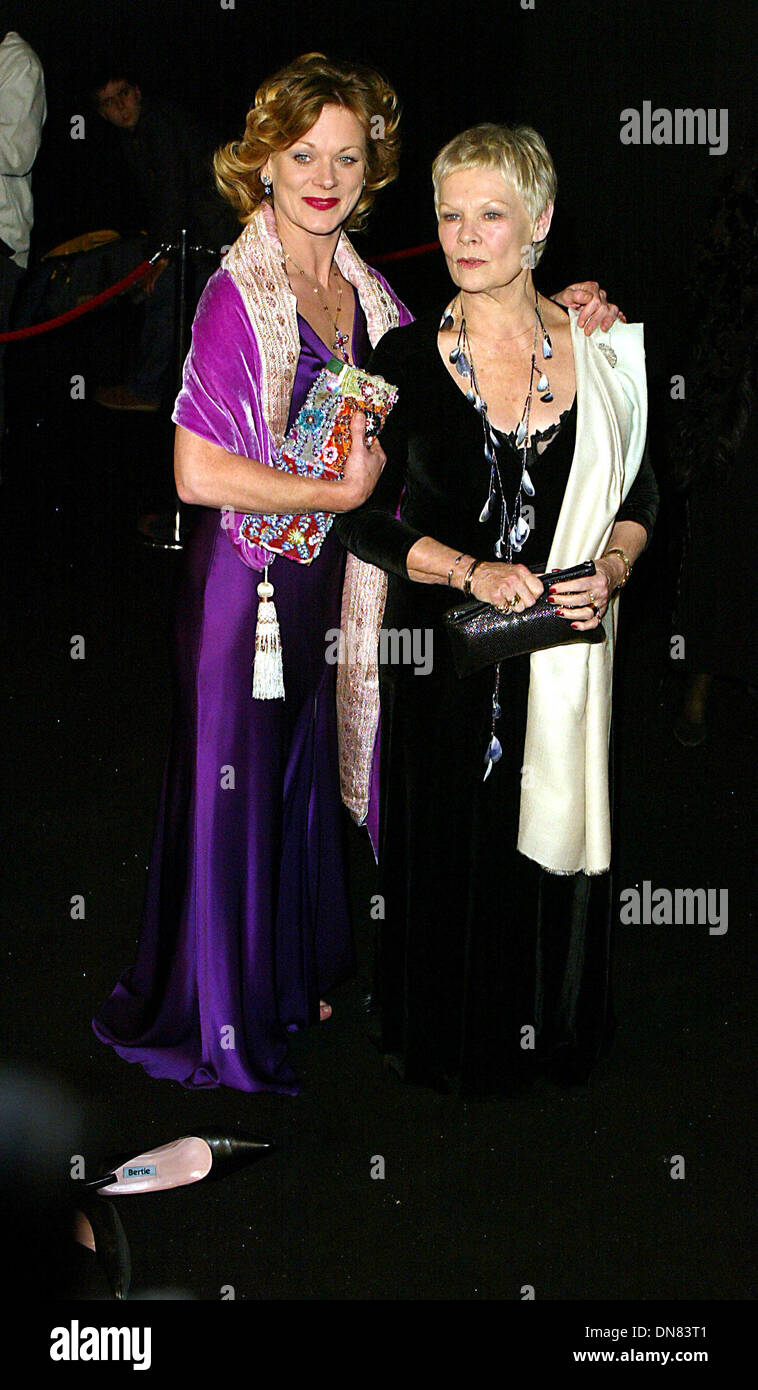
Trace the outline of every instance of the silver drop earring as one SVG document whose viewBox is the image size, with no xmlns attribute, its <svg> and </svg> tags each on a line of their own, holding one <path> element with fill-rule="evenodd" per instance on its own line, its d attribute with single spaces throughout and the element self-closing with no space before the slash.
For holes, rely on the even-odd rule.
<svg viewBox="0 0 758 1390">
<path fill-rule="evenodd" d="M 270 196 L 272 192 L 272 180 L 267 175 L 262 175 L 262 181 L 265 195 Z"/>
</svg>

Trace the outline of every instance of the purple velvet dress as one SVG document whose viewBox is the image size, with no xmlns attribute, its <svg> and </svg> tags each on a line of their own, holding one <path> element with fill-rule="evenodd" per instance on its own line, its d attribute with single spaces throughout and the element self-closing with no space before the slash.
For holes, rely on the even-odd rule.
<svg viewBox="0 0 758 1390">
<path fill-rule="evenodd" d="M 319 1020 L 319 999 L 355 970 L 344 879 L 335 704 L 336 667 L 325 660 L 327 631 L 339 627 L 345 553 L 333 530 L 310 567 L 278 557 L 270 572 L 282 636 L 285 700 L 252 701 L 251 679 L 260 574 L 243 563 L 221 524 L 220 511 L 203 509 L 184 558 L 185 573 L 175 621 L 173 721 L 136 964 L 122 976 L 92 1025 L 98 1037 L 153 1076 L 173 1079 L 190 1088 L 227 1087 L 298 1094 L 298 1082 L 288 1057 L 287 1032 Z M 207 286 L 193 327 L 193 345 L 174 419 L 192 432 L 253 457 L 245 422 L 259 406 L 254 382 L 258 351 L 237 289 L 227 272 L 218 271 Z M 304 320 L 298 319 L 301 349 L 290 412 L 291 422 L 330 352 Z M 353 346 L 359 365 L 370 353 L 365 319 L 356 295 Z"/>
</svg>

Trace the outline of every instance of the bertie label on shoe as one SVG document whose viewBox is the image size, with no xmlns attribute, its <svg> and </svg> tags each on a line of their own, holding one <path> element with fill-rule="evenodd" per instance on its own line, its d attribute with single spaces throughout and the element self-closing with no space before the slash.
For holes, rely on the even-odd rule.
<svg viewBox="0 0 758 1390">
<path fill-rule="evenodd" d="M 155 1176 L 158 1171 L 155 1164 L 140 1166 L 125 1166 L 123 1172 L 124 1180 L 135 1178 L 141 1178 L 149 1176 Z"/>
</svg>

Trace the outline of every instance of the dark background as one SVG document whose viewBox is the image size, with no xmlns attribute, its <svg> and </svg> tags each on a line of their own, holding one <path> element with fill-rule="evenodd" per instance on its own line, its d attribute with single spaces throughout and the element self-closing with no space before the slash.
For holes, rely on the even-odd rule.
<svg viewBox="0 0 758 1390">
<path fill-rule="evenodd" d="M 754 1035 L 748 991 L 754 977 L 752 771 L 755 764 L 755 704 L 743 686 L 716 693 L 708 742 L 693 753 L 672 741 L 668 657 L 678 538 L 677 504 L 668 487 L 670 443 L 654 424 L 652 448 L 665 499 L 654 543 L 625 595 L 615 719 L 619 751 L 618 875 L 620 883 L 729 888 L 730 927 L 724 938 L 695 927 L 627 929 L 619 933 L 616 964 L 618 1042 L 587 1088 L 456 1109 L 429 1091 L 383 1082 L 361 1010 L 371 946 L 365 845 L 354 843 L 352 891 L 361 958 L 361 978 L 334 995 L 335 1018 L 295 1040 L 305 1088 L 300 1098 L 188 1092 L 129 1067 L 91 1037 L 88 1020 L 133 956 L 169 715 L 166 632 L 176 574 L 175 557 L 146 551 L 135 538 L 136 518 L 171 482 L 171 428 L 167 417 L 118 417 L 91 404 L 90 372 L 110 333 L 106 316 L 8 351 L 11 417 L 2 537 L 9 622 L 11 773 L 6 811 L 7 945 L 4 1015 L 8 1055 L 52 1068 L 79 1091 L 91 1128 L 87 1155 L 165 1141 L 207 1123 L 275 1134 L 280 1152 L 244 1176 L 121 1205 L 133 1252 L 136 1287 L 179 1284 L 205 1300 L 234 1283 L 238 1298 L 519 1299 L 525 1283 L 543 1300 L 741 1300 L 753 1298 Z M 260 78 L 302 51 L 354 56 L 380 67 L 397 88 L 404 110 L 404 149 L 399 182 L 383 194 L 359 247 L 367 257 L 435 237 L 429 166 L 440 145 L 466 125 L 481 120 L 528 120 L 544 135 L 559 172 L 557 212 L 538 280 L 546 291 L 590 275 L 635 319 L 645 320 L 653 405 L 668 398 L 669 375 L 685 369 L 689 348 L 688 277 L 720 183 L 737 167 L 742 145 L 754 137 L 755 7 L 753 0 L 592 3 L 537 0 L 534 12 L 502 3 L 262 5 L 251 0 L 113 4 L 39 1 L 13 23 L 37 49 L 46 72 L 49 116 L 35 172 L 35 252 L 118 219 L 122 184 L 110 130 L 87 105 L 90 74 L 104 52 L 121 51 L 146 92 L 173 99 L 204 118 L 222 140 L 238 134 Z M 618 113 L 647 99 L 662 107 L 729 107 L 729 151 L 717 158 L 704 147 L 624 147 Z M 390 280 L 415 311 L 444 298 L 447 286 L 440 256 L 390 266 Z M 78 370 L 87 376 L 87 400 L 70 402 L 68 380 Z M 369 1160 L 375 1152 L 387 1156 L 387 1181 L 369 1181 Z M 672 1182 L 667 1164 L 675 1152 L 687 1157 L 687 1181 Z M 69 660 L 70 634 L 86 634 L 87 661 Z M 86 894 L 87 920 L 70 921 L 70 894 Z M 69 140 L 70 116 L 87 116 L 87 139 Z"/>
<path fill-rule="evenodd" d="M 37 0 L 22 30 L 37 49 L 48 76 L 49 118 L 34 182 L 38 209 L 37 243 L 40 249 L 99 225 L 118 201 L 110 130 L 88 106 L 88 82 L 103 53 L 121 53 L 140 76 L 144 92 L 172 99 L 204 119 L 222 140 L 241 135 L 246 111 L 261 78 L 299 53 L 316 50 L 366 61 L 381 69 L 397 89 L 404 112 L 404 146 L 400 178 L 380 199 L 362 246 L 368 253 L 430 241 L 436 235 L 429 168 L 438 148 L 461 129 L 480 120 L 531 122 L 544 137 L 558 170 L 559 192 L 549 247 L 542 264 L 542 284 L 549 289 L 588 276 L 599 280 L 629 314 L 650 324 L 648 347 L 656 359 L 660 336 L 676 337 L 672 306 L 679 305 L 690 267 L 693 242 L 706 230 L 713 191 L 739 160 L 741 146 L 756 132 L 755 105 L 756 10 L 751 0 L 633 0 L 622 4 L 535 0 L 535 10 L 522 10 L 517 0 L 445 3 L 315 4 L 237 0 L 234 10 L 221 10 L 220 0 L 140 0 L 61 4 Z M 729 149 L 724 156 L 710 156 L 705 146 L 621 146 L 619 113 L 628 106 L 640 108 L 646 98 L 656 106 L 729 108 Z M 85 141 L 69 139 L 70 115 L 89 115 Z M 412 283 L 403 269 L 395 274 L 402 290 L 420 278 L 414 266 Z M 431 282 L 444 295 L 444 277 Z M 423 289 L 433 273 L 423 266 Z"/>
</svg>

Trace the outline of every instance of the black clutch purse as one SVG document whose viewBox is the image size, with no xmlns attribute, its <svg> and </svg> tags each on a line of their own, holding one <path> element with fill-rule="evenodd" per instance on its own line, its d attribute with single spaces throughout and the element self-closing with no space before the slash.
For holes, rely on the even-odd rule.
<svg viewBox="0 0 758 1390">
<path fill-rule="evenodd" d="M 453 661 L 458 677 L 462 678 L 508 658 L 571 643 L 600 643 L 606 638 L 602 623 L 593 629 L 579 630 L 572 628 L 570 620 L 560 616 L 548 601 L 546 589 L 544 595 L 530 607 L 520 612 L 504 613 L 495 606 L 476 600 L 471 600 L 447 612 L 443 620 L 451 646 Z M 579 565 L 539 577 L 549 581 L 550 585 L 596 574 L 594 562 L 590 560 Z"/>
</svg>

